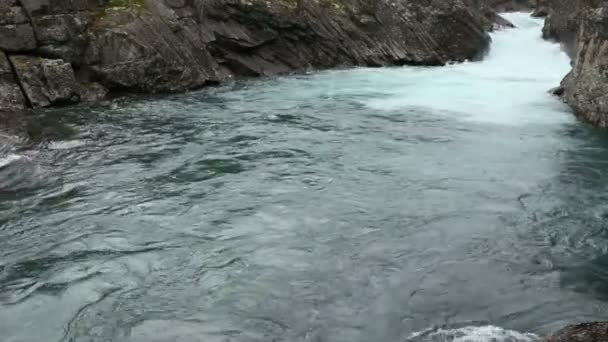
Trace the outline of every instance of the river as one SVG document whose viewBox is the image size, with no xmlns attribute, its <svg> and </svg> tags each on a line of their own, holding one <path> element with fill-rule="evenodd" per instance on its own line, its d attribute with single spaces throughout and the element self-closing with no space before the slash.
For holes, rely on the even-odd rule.
<svg viewBox="0 0 608 342">
<path fill-rule="evenodd" d="M 440 67 L 357 68 L 266 79 L 238 81 L 182 95 L 127 99 L 108 106 L 59 108 L 45 114 L 58 124 L 52 138 L 22 147 L 4 147 L 0 167 L 0 336 L 3 342 L 66 341 L 159 341 L 349 341 L 528 341 L 573 322 L 608 318 L 608 135 L 578 122 L 564 104 L 547 93 L 569 70 L 569 60 L 558 45 L 540 39 L 542 21 L 521 13 L 507 15 L 519 28 L 492 33 L 492 48 L 484 60 Z"/>
</svg>

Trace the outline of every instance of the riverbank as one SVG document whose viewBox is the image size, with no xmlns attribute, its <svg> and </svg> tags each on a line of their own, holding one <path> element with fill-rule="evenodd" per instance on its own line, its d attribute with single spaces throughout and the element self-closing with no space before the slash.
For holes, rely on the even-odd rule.
<svg viewBox="0 0 608 342">
<path fill-rule="evenodd" d="M 267 76 L 342 66 L 435 65 L 480 58 L 488 47 L 489 37 L 486 33 L 498 18 L 494 12 L 472 6 L 465 0 L 415 2 L 410 4 L 391 1 L 347 0 L 300 1 L 294 0 L 239 0 L 190 2 L 170 0 L 140 0 L 88 2 L 84 0 L 69 3 L 56 0 L 45 3 L 35 0 L 12 0 L 0 2 L 0 109 L 13 110 L 54 106 L 87 101 L 98 101 L 108 96 L 128 92 L 145 94 L 183 92 L 237 77 Z"/>
</svg>

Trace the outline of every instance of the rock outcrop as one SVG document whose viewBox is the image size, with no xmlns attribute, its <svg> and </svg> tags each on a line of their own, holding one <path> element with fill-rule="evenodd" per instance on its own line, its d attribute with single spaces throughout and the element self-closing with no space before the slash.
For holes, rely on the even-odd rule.
<svg viewBox="0 0 608 342">
<path fill-rule="evenodd" d="M 546 39 L 551 39 L 559 41 L 563 44 L 569 54 L 572 55 L 576 49 L 576 36 L 585 12 L 590 9 L 600 6 L 605 1 L 601 0 L 539 0 L 537 5 L 536 16 L 546 15 L 545 24 L 543 28 L 543 37 Z"/>
<path fill-rule="evenodd" d="M 36 45 L 33 28 L 25 11 L 17 2 L 17 0 L 0 0 L 0 50 L 9 52 L 28 51 L 35 49 Z"/>
<path fill-rule="evenodd" d="M 15 110 L 23 108 L 27 105 L 21 89 L 14 76 L 12 68 L 6 56 L 3 52 L 0 52 L 0 108 L 7 110 Z"/>
<path fill-rule="evenodd" d="M 608 127 L 608 4 L 583 12 L 581 24 L 576 39 L 576 52 L 572 71 L 564 79 L 561 84 L 564 90 L 563 95 L 565 100 L 581 118 L 599 127 Z"/>
<path fill-rule="evenodd" d="M 603 342 L 608 341 L 608 322 L 595 322 L 591 323 L 583 323 L 569 326 L 546 338 L 543 342 Z"/>
<path fill-rule="evenodd" d="M 51 105 L 58 104 L 75 103 L 79 102 L 79 86 L 75 78 L 73 70 L 70 64 L 58 59 L 53 60 L 27 56 L 13 55 L 10 59 L 18 79 L 29 102 L 34 107 L 47 107 Z"/>
<path fill-rule="evenodd" d="M 579 118 L 599 127 L 608 127 L 608 2 L 601 0 L 539 0 L 539 10 L 548 14 L 543 31 L 544 37 L 560 41 L 571 57 L 573 68 L 561 83 L 561 88 L 559 92 L 566 103 L 570 105 Z"/>
<path fill-rule="evenodd" d="M 495 10 L 499 12 L 527 11 L 530 11 L 537 7 L 536 0 L 487 0 L 486 2 Z"/>
<path fill-rule="evenodd" d="M 495 12 L 472 5 L 468 0 L 124 0 L 0 0 L 0 50 L 7 54 L 13 66 L 1 68 L 0 88 L 12 86 L 13 92 L 1 92 L 0 108 L 27 106 L 41 107 L 75 102 L 81 99 L 96 100 L 108 91 L 151 93 L 184 91 L 238 76 L 266 76 L 296 71 L 353 65 L 375 66 L 409 64 L 437 65 L 481 57 L 490 41 L 487 32 L 498 19 Z M 22 90 L 25 101 L 19 102 L 17 88 Z M 525 1 L 508 0 L 517 3 Z"/>
</svg>

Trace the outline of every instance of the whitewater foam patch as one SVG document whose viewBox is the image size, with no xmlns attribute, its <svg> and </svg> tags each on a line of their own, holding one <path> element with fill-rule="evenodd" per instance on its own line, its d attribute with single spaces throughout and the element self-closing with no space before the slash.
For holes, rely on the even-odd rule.
<svg viewBox="0 0 608 342">
<path fill-rule="evenodd" d="M 364 105 L 371 109 L 383 111 L 401 111 L 413 107 L 426 108 L 429 112 L 444 116 L 446 112 L 451 118 L 463 121 L 489 123 L 512 126 L 530 124 L 561 124 L 575 121 L 568 108 L 546 92 L 559 84 L 562 78 L 570 69 L 569 59 L 559 45 L 543 40 L 541 36 L 542 20 L 529 17 L 528 13 L 511 13 L 504 15 L 515 24 L 517 28 L 500 31 L 492 34 L 493 41 L 489 53 L 482 61 L 450 65 L 440 68 L 405 67 L 377 73 L 375 77 L 370 76 L 369 81 L 377 84 L 375 96 L 362 101 Z"/>
<path fill-rule="evenodd" d="M 69 149 L 82 146 L 86 144 L 85 141 L 79 140 L 72 140 L 70 141 L 53 141 L 48 144 L 47 148 L 51 150 L 60 150 Z"/>
<path fill-rule="evenodd" d="M 14 162 L 19 160 L 23 158 L 23 156 L 15 154 L 10 154 L 4 157 L 0 157 L 0 168 L 3 168 L 13 163 Z"/>
<path fill-rule="evenodd" d="M 529 333 L 524 333 L 489 325 L 487 326 L 468 326 L 460 328 L 451 329 L 435 328 L 429 329 L 424 331 L 411 334 L 407 340 L 411 342 L 488 342 L 531 342 L 539 340 L 539 336 Z"/>
</svg>

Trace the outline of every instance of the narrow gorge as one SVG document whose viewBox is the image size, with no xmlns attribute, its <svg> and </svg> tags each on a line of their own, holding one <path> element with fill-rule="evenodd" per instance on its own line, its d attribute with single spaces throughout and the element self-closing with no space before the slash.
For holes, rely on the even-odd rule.
<svg viewBox="0 0 608 342">
<path fill-rule="evenodd" d="M 607 97 L 608 5 L 605 1 L 523 0 L 0 0 L 0 342 L 300 341 L 305 342 L 605 342 L 608 338 L 608 236 L 606 232 L 608 180 Z"/>
</svg>

